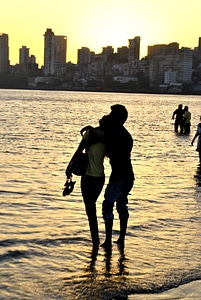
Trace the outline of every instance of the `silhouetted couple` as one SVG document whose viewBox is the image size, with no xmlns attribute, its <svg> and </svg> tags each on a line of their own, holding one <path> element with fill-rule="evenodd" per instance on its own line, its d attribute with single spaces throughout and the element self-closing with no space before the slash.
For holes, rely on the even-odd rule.
<svg viewBox="0 0 201 300">
<path fill-rule="evenodd" d="M 77 151 L 81 151 L 85 148 L 87 150 L 89 161 L 86 172 L 81 178 L 81 189 L 86 211 L 88 218 L 92 241 L 93 249 L 97 250 L 99 246 L 99 235 L 96 208 L 96 202 L 102 190 L 105 181 L 104 166 L 104 158 L 105 156 L 109 158 L 111 167 L 111 174 L 105 191 L 103 204 L 102 205 L 102 212 L 105 223 L 105 233 L 106 235 L 105 242 L 101 245 L 106 248 L 110 248 L 112 241 L 112 232 L 114 215 L 113 210 L 114 205 L 116 202 L 116 208 L 119 215 L 120 223 L 120 234 L 117 242 L 119 246 L 124 247 L 124 243 L 129 215 L 127 206 L 128 202 L 128 195 L 134 184 L 134 175 L 131 163 L 131 153 L 133 145 L 133 140 L 130 134 L 124 126 L 125 121 L 127 120 L 128 114 L 126 108 L 122 105 L 118 104 L 111 106 L 111 112 L 107 115 L 101 118 L 99 122 L 99 127 L 95 128 L 88 126 L 83 129 L 84 135 Z M 66 170 L 67 178 L 71 178 L 72 174 L 69 165 Z"/>
<path fill-rule="evenodd" d="M 181 104 L 179 104 L 177 109 L 173 112 L 172 118 L 174 121 L 174 117 L 176 116 L 174 126 L 174 131 L 177 132 L 178 132 L 178 128 L 180 128 L 180 133 L 188 134 L 190 133 L 191 119 L 191 114 L 188 108 L 188 106 L 185 106 L 184 109 L 182 107 L 184 106 Z"/>
</svg>

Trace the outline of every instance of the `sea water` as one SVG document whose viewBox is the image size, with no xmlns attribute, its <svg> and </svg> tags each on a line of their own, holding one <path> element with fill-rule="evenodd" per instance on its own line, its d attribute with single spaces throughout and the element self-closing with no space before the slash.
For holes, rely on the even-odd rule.
<svg viewBox="0 0 201 300">
<path fill-rule="evenodd" d="M 181 95 L 156 95 L 113 93 L 100 93 L 53 91 L 0 90 L 0 215 L 1 219 L 0 242 L 0 299 L 74 299 L 88 300 L 111 299 L 129 299 L 129 295 L 148 293 L 156 293 L 201 278 L 201 192 L 200 169 L 196 145 L 190 146 L 201 112 L 201 97 Z M 81 138 L 79 130 L 86 125 L 97 126 L 100 118 L 110 112 L 110 106 L 117 103 L 125 105 L 128 110 L 129 116 L 125 126 L 133 136 L 134 144 L 132 155 L 132 163 L 136 176 L 135 184 L 129 196 L 129 211 L 130 215 L 124 251 L 120 251 L 116 244 L 112 244 L 112 251 L 108 254 L 100 247 L 97 256 L 93 256 L 87 219 L 80 189 L 80 177 L 72 176 L 76 182 L 74 190 L 69 196 L 63 197 L 62 192 L 65 181 L 65 169 Z M 172 113 L 180 103 L 188 105 L 192 116 L 191 135 L 175 134 Z M 97 202 L 97 210 L 101 243 L 104 241 L 104 225 L 101 209 L 105 189 L 110 173 L 109 161 L 106 157 L 105 162 L 106 183 Z M 114 215 L 113 241 L 117 239 L 119 232 L 119 222 L 116 209 Z"/>
</svg>

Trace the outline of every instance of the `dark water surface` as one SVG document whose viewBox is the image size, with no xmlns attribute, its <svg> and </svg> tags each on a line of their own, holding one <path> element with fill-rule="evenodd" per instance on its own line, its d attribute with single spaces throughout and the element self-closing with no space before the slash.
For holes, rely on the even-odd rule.
<svg viewBox="0 0 201 300">
<path fill-rule="evenodd" d="M 193 96 L 127 94 L 69 92 L 8 90 L 0 90 L 0 162 L 0 216 L 1 220 L 0 243 L 0 299 L 79 299 L 83 300 L 116 299 L 129 299 L 129 295 L 144 293 L 155 293 L 201 278 L 201 179 L 195 177 L 200 171 L 196 146 L 190 146 L 201 112 L 201 97 Z M 132 161 L 136 177 L 135 185 L 129 197 L 129 206 L 130 216 L 125 249 L 123 253 L 113 244 L 111 256 L 100 248 L 97 257 L 92 257 L 89 230 L 79 185 L 80 178 L 74 176 L 76 183 L 73 193 L 66 197 L 61 196 L 65 178 L 65 168 L 80 139 L 79 130 L 86 125 L 96 126 L 100 117 L 110 111 L 110 106 L 116 103 L 125 104 L 130 114 L 126 124 L 135 141 L 132 156 Z M 192 115 L 191 136 L 175 134 L 173 128 L 172 113 L 180 103 L 188 105 Z M 97 204 L 101 241 L 104 241 L 104 225 L 101 213 L 101 206 L 105 186 Z M 119 226 L 118 217 L 115 211 L 113 239 L 117 239 Z M 107 184 L 110 169 L 107 158 L 105 164 Z"/>
</svg>

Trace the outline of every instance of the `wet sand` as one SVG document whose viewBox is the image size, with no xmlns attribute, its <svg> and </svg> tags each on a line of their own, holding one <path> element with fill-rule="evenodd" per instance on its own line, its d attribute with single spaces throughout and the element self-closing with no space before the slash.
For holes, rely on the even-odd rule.
<svg viewBox="0 0 201 300">
<path fill-rule="evenodd" d="M 180 286 L 178 288 L 174 288 L 164 292 L 157 294 L 145 294 L 135 295 L 129 296 L 129 300 L 200 300 L 201 298 L 201 280 L 197 280 Z"/>
</svg>

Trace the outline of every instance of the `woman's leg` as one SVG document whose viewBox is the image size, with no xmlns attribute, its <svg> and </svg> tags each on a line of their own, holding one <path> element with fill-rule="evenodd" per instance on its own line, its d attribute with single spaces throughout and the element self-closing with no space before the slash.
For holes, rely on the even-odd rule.
<svg viewBox="0 0 201 300">
<path fill-rule="evenodd" d="M 91 235 L 93 246 L 94 248 L 98 247 L 99 243 L 99 237 L 98 226 L 96 210 L 96 202 L 102 190 L 104 183 L 105 179 L 106 178 L 102 177 L 83 176 L 81 179 L 81 188 L 86 211 L 88 218 Z"/>
</svg>

